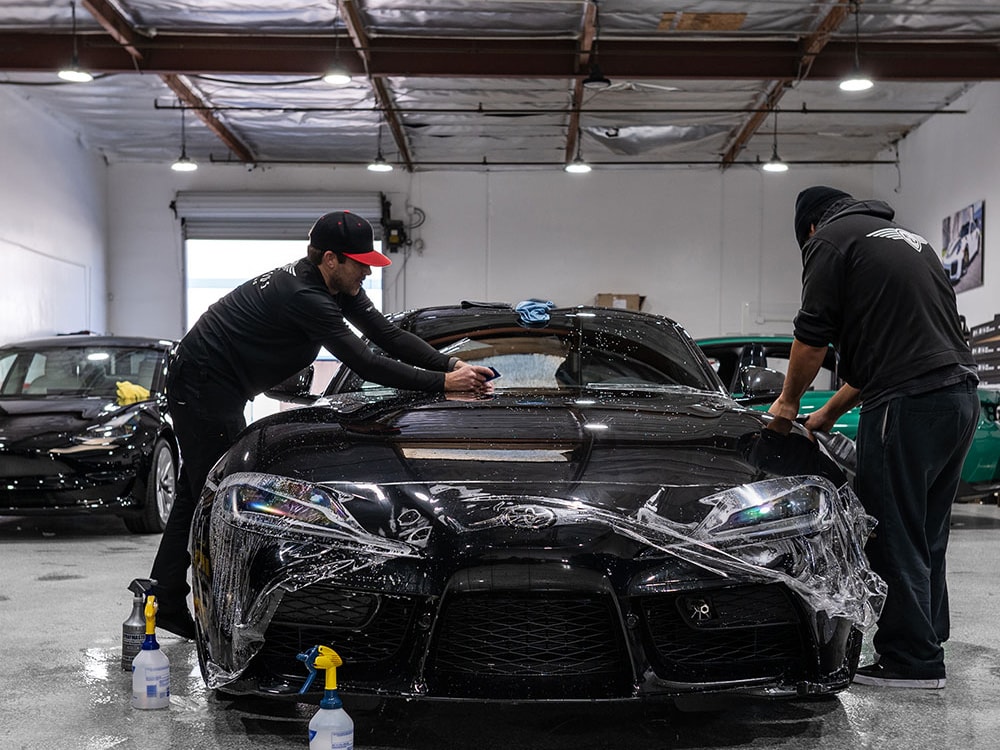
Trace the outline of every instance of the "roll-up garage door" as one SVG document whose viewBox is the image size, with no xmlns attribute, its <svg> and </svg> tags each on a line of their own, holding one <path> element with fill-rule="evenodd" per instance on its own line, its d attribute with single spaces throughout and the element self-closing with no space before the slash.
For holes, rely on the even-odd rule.
<svg viewBox="0 0 1000 750">
<path fill-rule="evenodd" d="M 185 239 L 250 239 L 305 240 L 314 221 L 325 213 L 341 210 L 351 211 L 366 218 L 373 225 L 376 239 L 381 239 L 381 199 L 379 193 L 291 192 L 240 192 L 180 191 L 171 206 L 181 220 Z"/>
</svg>

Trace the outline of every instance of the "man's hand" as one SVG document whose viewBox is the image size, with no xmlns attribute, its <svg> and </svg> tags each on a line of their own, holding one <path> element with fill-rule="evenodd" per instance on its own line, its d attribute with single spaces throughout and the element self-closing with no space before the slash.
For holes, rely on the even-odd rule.
<svg viewBox="0 0 1000 750">
<path fill-rule="evenodd" d="M 838 417 L 830 415 L 825 406 L 809 414 L 803 423 L 806 428 L 810 431 L 829 432 L 833 427 Z"/>
<path fill-rule="evenodd" d="M 788 399 L 782 394 L 778 399 L 771 404 L 767 411 L 776 417 L 782 418 L 793 421 L 798 417 L 799 402 Z"/>
<path fill-rule="evenodd" d="M 488 387 L 487 380 L 493 377 L 493 372 L 487 367 L 472 365 L 460 362 L 452 371 L 445 373 L 445 380 L 444 391 L 449 392 L 484 392 Z"/>
</svg>

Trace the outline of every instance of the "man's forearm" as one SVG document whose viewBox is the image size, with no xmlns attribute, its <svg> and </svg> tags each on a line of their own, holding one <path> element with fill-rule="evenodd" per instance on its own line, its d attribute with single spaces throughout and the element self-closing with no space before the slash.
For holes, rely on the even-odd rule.
<svg viewBox="0 0 1000 750">
<path fill-rule="evenodd" d="M 785 378 L 782 394 L 783 399 L 799 402 L 802 396 L 809 388 L 823 364 L 828 351 L 828 347 L 816 347 L 794 340 L 791 349 L 788 368 Z"/>
</svg>

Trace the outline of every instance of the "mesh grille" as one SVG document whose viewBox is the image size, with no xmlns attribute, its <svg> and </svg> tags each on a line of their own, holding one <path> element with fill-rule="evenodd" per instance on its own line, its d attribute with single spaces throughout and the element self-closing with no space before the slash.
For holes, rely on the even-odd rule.
<svg viewBox="0 0 1000 750">
<path fill-rule="evenodd" d="M 651 656 L 661 677 L 684 681 L 714 679 L 747 679 L 770 676 L 804 668 L 805 653 L 800 616 L 785 589 L 777 585 L 757 585 L 649 598 L 644 600 L 643 609 L 649 639 L 653 646 Z"/>
<path fill-rule="evenodd" d="M 466 595 L 457 597 L 444 610 L 436 657 L 437 669 L 471 673 L 487 673 L 505 675 L 589 674 L 614 669 L 616 661 L 612 646 L 616 639 L 607 602 L 590 598 L 522 598 L 510 595 Z"/>
<path fill-rule="evenodd" d="M 622 695 L 631 683 L 631 669 L 616 611 L 609 597 L 573 594 L 468 593 L 450 595 L 445 604 L 436 636 L 428 682 L 433 692 L 440 694 L 511 698 L 512 694 L 532 698 L 559 697 L 585 698 Z"/>
<path fill-rule="evenodd" d="M 257 668 L 272 676 L 280 675 L 300 681 L 305 677 L 303 665 L 295 656 L 318 644 L 331 645 L 345 661 L 337 673 L 345 683 L 353 679 L 368 679 L 390 669 L 399 657 L 410 631 L 416 602 L 408 598 L 345 590 L 320 584 L 285 594 L 265 634 L 265 646 L 256 658 Z"/>
</svg>

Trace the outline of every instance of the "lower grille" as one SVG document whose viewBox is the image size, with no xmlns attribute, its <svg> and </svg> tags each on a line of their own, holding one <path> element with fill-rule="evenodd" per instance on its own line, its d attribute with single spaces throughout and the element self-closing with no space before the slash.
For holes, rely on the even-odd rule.
<svg viewBox="0 0 1000 750">
<path fill-rule="evenodd" d="M 753 585 L 747 586 L 666 595 L 646 598 L 642 603 L 648 639 L 651 644 L 650 655 L 657 673 L 663 679 L 682 681 L 734 680 L 762 678 L 805 672 L 807 650 L 804 642 L 801 618 L 786 589 L 779 585 Z"/>
<path fill-rule="evenodd" d="M 631 686 L 631 670 L 617 612 L 610 597 L 590 594 L 558 593 L 453 593 L 445 599 L 434 641 L 428 684 L 432 694 L 478 697 L 582 698 L 621 695 Z"/>
<path fill-rule="evenodd" d="M 296 657 L 316 645 L 331 645 L 344 660 L 343 666 L 338 669 L 338 677 L 342 683 L 378 681 L 398 669 L 397 665 L 411 632 L 411 626 L 417 603 L 412 598 L 346 590 L 323 584 L 316 584 L 284 595 L 265 633 L 265 645 L 255 658 L 254 665 L 257 673 L 302 682 L 306 676 L 305 667 Z"/>
</svg>

